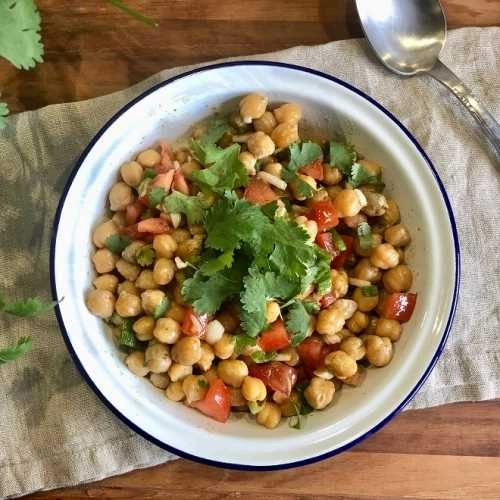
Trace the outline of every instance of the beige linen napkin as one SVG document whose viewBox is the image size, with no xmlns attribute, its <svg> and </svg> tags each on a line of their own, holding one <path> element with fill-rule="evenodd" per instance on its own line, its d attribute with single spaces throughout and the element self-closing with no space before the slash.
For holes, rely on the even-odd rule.
<svg viewBox="0 0 500 500">
<path fill-rule="evenodd" d="M 281 61 L 304 65 L 332 74 L 364 90 L 395 114 L 413 132 L 433 161 L 448 191 L 456 215 L 462 248 L 462 281 L 460 303 L 452 332 L 444 353 L 432 374 L 408 408 L 418 408 L 456 401 L 489 399 L 500 396 L 500 248 L 499 177 L 486 153 L 482 137 L 473 121 L 449 93 L 430 77 L 400 78 L 386 71 L 370 54 L 364 41 L 350 40 L 313 47 L 300 47 L 276 53 L 248 58 Z M 21 360 L 0 367 L 0 497 L 15 496 L 38 490 L 91 481 L 175 458 L 133 433 L 107 410 L 81 378 L 67 353 L 53 313 L 29 321 L 0 317 L 0 346 L 15 342 L 22 335 L 33 335 L 35 348 Z M 48 259 L 53 216 L 63 186 L 78 156 L 101 125 L 126 102 L 154 84 L 189 68 L 178 68 L 164 71 L 127 90 L 89 101 L 51 106 L 10 117 L 8 128 L 0 134 L 0 286 L 10 298 L 49 294 Z M 500 120 L 500 28 L 464 29 L 451 32 L 442 58 L 477 94 L 496 117 Z"/>
</svg>

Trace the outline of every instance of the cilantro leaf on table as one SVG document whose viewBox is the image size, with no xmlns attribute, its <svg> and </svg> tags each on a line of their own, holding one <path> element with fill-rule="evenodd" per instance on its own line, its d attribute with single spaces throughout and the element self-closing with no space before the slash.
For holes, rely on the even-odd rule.
<svg viewBox="0 0 500 500">
<path fill-rule="evenodd" d="M 233 250 L 224 252 L 216 257 L 210 258 L 201 264 L 199 270 L 203 275 L 210 276 L 215 274 L 225 268 L 228 268 L 232 266 L 234 254 Z"/>
<path fill-rule="evenodd" d="M 121 0 L 104 0 L 108 3 L 116 7 L 137 20 L 147 25 L 155 27 L 159 26 L 158 22 L 152 18 L 141 13 L 135 9 L 134 9 Z"/>
<path fill-rule="evenodd" d="M 10 361 L 14 361 L 15 360 L 27 352 L 31 348 L 32 344 L 31 338 L 27 337 L 21 337 L 15 345 L 2 349 L 0 349 L 0 365 L 4 364 Z"/>
<path fill-rule="evenodd" d="M 354 163 L 351 168 L 350 174 L 347 180 L 353 188 L 357 188 L 361 185 L 366 184 L 378 185 L 382 183 L 380 176 L 374 175 L 367 171 L 363 166 L 358 163 Z"/>
<path fill-rule="evenodd" d="M 302 342 L 306 338 L 311 322 L 311 318 L 302 301 L 295 300 L 290 306 L 286 316 L 285 323 L 288 331 L 292 333 L 291 344 L 292 346 L 296 346 Z"/>
<path fill-rule="evenodd" d="M 179 192 L 175 191 L 163 199 L 163 205 L 168 212 L 184 213 L 186 216 L 189 224 L 198 224 L 202 221 L 204 212 L 207 207 L 200 196 L 189 196 Z"/>
<path fill-rule="evenodd" d="M 357 234 L 361 248 L 365 250 L 372 248 L 373 242 L 372 234 L 370 226 L 367 222 L 360 222 L 357 227 Z"/>
<path fill-rule="evenodd" d="M 0 102 L 0 130 L 6 127 L 7 123 L 5 118 L 9 113 L 9 109 L 6 103 L 2 102 Z"/>
<path fill-rule="evenodd" d="M 290 145 L 289 148 L 290 159 L 288 164 L 283 171 L 283 179 L 287 182 L 293 181 L 299 169 L 311 163 L 323 155 L 321 147 L 317 144 L 309 141 L 310 142 L 295 143 Z"/>
<path fill-rule="evenodd" d="M 0 295 L 0 311 L 19 317 L 28 317 L 48 311 L 54 307 L 57 303 L 57 301 L 47 302 L 37 297 L 18 300 L 13 302 L 7 303 L 2 295 Z"/>
<path fill-rule="evenodd" d="M 230 129 L 229 123 L 225 120 L 219 117 L 215 117 L 207 122 L 205 131 L 199 141 L 200 143 L 204 145 L 217 143 Z"/>
<path fill-rule="evenodd" d="M 164 188 L 162 187 L 153 187 L 147 196 L 148 196 L 148 203 L 150 208 L 154 208 L 161 203 L 166 196 L 167 194 Z"/>
<path fill-rule="evenodd" d="M 18 69 L 29 69 L 35 66 L 35 64 L 43 61 L 42 57 L 44 52 L 43 44 L 41 43 L 40 28 L 40 15 L 33 0 L 4 0 L 0 5 L 0 55 L 8 60 Z"/>
<path fill-rule="evenodd" d="M 347 176 L 350 175 L 351 167 L 356 159 L 356 154 L 355 150 L 351 147 L 345 144 L 340 143 L 335 141 L 330 141 L 329 147 L 330 163 L 332 166 L 336 166 L 342 173 Z"/>
</svg>

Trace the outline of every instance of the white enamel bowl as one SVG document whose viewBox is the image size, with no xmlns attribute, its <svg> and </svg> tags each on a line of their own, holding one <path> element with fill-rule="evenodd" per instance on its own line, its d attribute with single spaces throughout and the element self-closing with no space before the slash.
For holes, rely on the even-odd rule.
<svg viewBox="0 0 500 500">
<path fill-rule="evenodd" d="M 236 468 L 272 469 L 302 465 L 340 452 L 376 431 L 389 420 L 411 399 L 427 377 L 443 348 L 452 320 L 458 293 L 459 259 L 458 239 L 451 209 L 444 188 L 428 158 L 412 136 L 388 111 L 357 89 L 330 76 L 300 67 L 268 62 L 238 62 L 202 68 L 161 83 L 129 103 L 102 128 L 83 153 L 69 179 L 56 214 L 51 260 L 52 295 L 66 298 L 57 308 L 58 320 L 68 348 L 85 379 L 106 405 L 131 428 L 154 443 L 179 455 L 215 465 Z M 413 289 L 418 292 L 417 305 L 411 321 L 404 326 L 404 334 L 396 345 L 394 360 L 384 369 L 370 369 L 365 381 L 360 388 L 342 388 L 329 409 L 309 416 L 303 429 L 299 431 L 290 428 L 285 421 L 272 432 L 241 416 L 232 416 L 227 424 L 220 424 L 180 404 L 168 401 L 160 390 L 129 372 L 103 323 L 86 310 L 83 294 L 91 287 L 93 272 L 90 261 L 92 228 L 103 215 L 108 190 L 116 179 L 119 166 L 137 153 L 162 138 L 172 140 L 184 133 L 190 125 L 221 108 L 233 107 L 241 95 L 258 90 L 268 95 L 271 101 L 293 101 L 302 104 L 308 125 L 329 134 L 340 133 L 364 155 L 383 165 L 387 191 L 398 201 L 404 221 L 414 237 L 407 259 L 415 274 Z"/>
</svg>

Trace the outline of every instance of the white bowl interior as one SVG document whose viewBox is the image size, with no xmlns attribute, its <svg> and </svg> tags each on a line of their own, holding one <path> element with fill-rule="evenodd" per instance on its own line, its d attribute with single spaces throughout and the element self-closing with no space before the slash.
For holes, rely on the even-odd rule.
<svg viewBox="0 0 500 500">
<path fill-rule="evenodd" d="M 208 69 L 176 80 L 145 96 L 120 115 L 101 135 L 84 158 L 68 191 L 60 216 L 56 239 L 53 278 L 58 297 L 66 297 L 59 307 L 68 339 L 89 378 L 116 411 L 158 442 L 199 458 L 229 464 L 269 466 L 298 462 L 331 452 L 351 443 L 370 431 L 392 413 L 409 395 L 435 358 L 452 308 L 456 266 L 451 224 L 441 192 L 427 163 L 418 150 L 394 121 L 367 100 L 341 84 L 298 69 L 266 65 L 241 65 Z M 84 303 L 84 294 L 90 287 L 94 274 L 90 260 L 92 229 L 103 215 L 109 188 L 116 181 L 119 166 L 141 150 L 161 139 L 173 140 L 185 132 L 189 126 L 252 90 L 268 94 L 271 102 L 294 101 L 302 105 L 308 125 L 329 135 L 340 132 L 366 157 L 383 165 L 387 192 L 398 201 L 404 222 L 410 229 L 413 241 L 407 256 L 415 275 L 413 289 L 419 294 L 415 312 L 396 347 L 392 364 L 382 369 L 371 369 L 360 388 L 345 387 L 335 397 L 334 404 L 326 410 L 309 416 L 303 429 L 299 431 L 289 428 L 285 421 L 273 432 L 250 422 L 248 416 L 232 416 L 228 424 L 220 424 L 182 405 L 168 401 L 161 391 L 128 371 L 104 324 L 88 312 Z"/>
</svg>

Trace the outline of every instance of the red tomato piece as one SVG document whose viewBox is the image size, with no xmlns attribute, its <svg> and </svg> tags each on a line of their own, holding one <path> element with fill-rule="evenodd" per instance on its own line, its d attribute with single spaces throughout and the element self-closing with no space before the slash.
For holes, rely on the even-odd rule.
<svg viewBox="0 0 500 500">
<path fill-rule="evenodd" d="M 140 201 L 136 201 L 126 206 L 125 214 L 125 219 L 128 225 L 135 224 L 139 219 L 145 209 L 144 205 Z"/>
<path fill-rule="evenodd" d="M 301 168 L 300 171 L 301 173 L 309 176 L 317 180 L 323 180 L 324 176 L 324 169 L 323 164 L 321 159 L 317 159 L 311 163 Z"/>
<path fill-rule="evenodd" d="M 385 299 L 382 310 L 382 316 L 388 319 L 394 319 L 400 322 L 407 322 L 411 317 L 416 304 L 417 294 L 413 293 L 391 293 Z"/>
<path fill-rule="evenodd" d="M 192 307 L 188 307 L 185 312 L 182 325 L 181 327 L 182 333 L 188 336 L 195 336 L 200 337 L 205 334 L 206 330 L 210 317 L 208 314 L 197 315 Z"/>
<path fill-rule="evenodd" d="M 307 338 L 296 348 L 299 355 L 301 362 L 304 367 L 306 374 L 310 377 L 314 376 L 313 372 L 324 365 L 324 358 L 331 352 L 338 350 L 339 344 L 328 345 L 323 343 L 322 341 L 316 338 Z"/>
<path fill-rule="evenodd" d="M 346 235 L 341 235 L 342 240 L 343 240 L 346 247 L 346 250 L 339 252 L 337 256 L 334 257 L 331 266 L 332 268 L 337 269 L 343 267 L 347 259 L 351 255 L 353 248 L 354 242 L 354 238 L 350 236 Z"/>
<path fill-rule="evenodd" d="M 274 360 L 273 362 L 261 364 L 254 364 L 249 366 L 249 371 L 250 375 L 262 380 L 267 387 L 274 391 L 280 392 L 288 396 L 290 395 L 291 391 L 297 380 L 297 370 L 283 363 Z"/>
<path fill-rule="evenodd" d="M 222 380 L 217 378 L 210 382 L 209 388 L 204 398 L 201 400 L 191 403 L 191 406 L 213 419 L 223 423 L 227 421 L 229 416 L 231 407 L 230 402 L 230 392 Z"/>
<path fill-rule="evenodd" d="M 168 193 L 170 190 L 174 176 L 175 171 L 172 169 L 166 172 L 158 174 L 153 180 L 151 184 L 152 187 L 162 187 Z"/>
<path fill-rule="evenodd" d="M 180 169 L 176 169 L 173 178 L 173 186 L 175 190 L 180 192 L 186 195 L 190 195 L 190 191 L 189 186 L 184 176 L 184 175 Z"/>
<path fill-rule="evenodd" d="M 318 231 L 321 232 L 332 228 L 338 225 L 339 222 L 337 210 L 331 201 L 327 200 L 325 201 L 320 201 L 313 204 L 310 213 L 309 218 L 313 219 L 317 223 L 318 227 Z"/>
<path fill-rule="evenodd" d="M 316 243 L 323 249 L 332 255 L 332 258 L 337 256 L 339 253 L 336 247 L 333 242 L 332 234 L 328 232 L 320 233 L 316 236 Z"/>
<path fill-rule="evenodd" d="M 281 318 L 270 325 L 268 329 L 261 333 L 258 343 L 261 348 L 264 352 L 276 351 L 284 348 L 288 346 L 290 342 L 289 336 L 284 323 Z"/>
<path fill-rule="evenodd" d="M 277 200 L 279 197 L 266 182 L 256 177 L 252 177 L 248 185 L 245 190 L 244 198 L 251 203 L 254 204 L 264 205 L 273 201 Z"/>
<path fill-rule="evenodd" d="M 170 228 L 167 221 L 162 218 L 151 218 L 145 219 L 141 221 L 137 224 L 137 232 L 141 233 L 162 234 L 168 232 Z"/>
<path fill-rule="evenodd" d="M 326 293 L 320 300 L 320 305 L 322 310 L 323 309 L 327 308 L 334 303 L 337 299 L 334 294 L 330 293 Z"/>
</svg>

